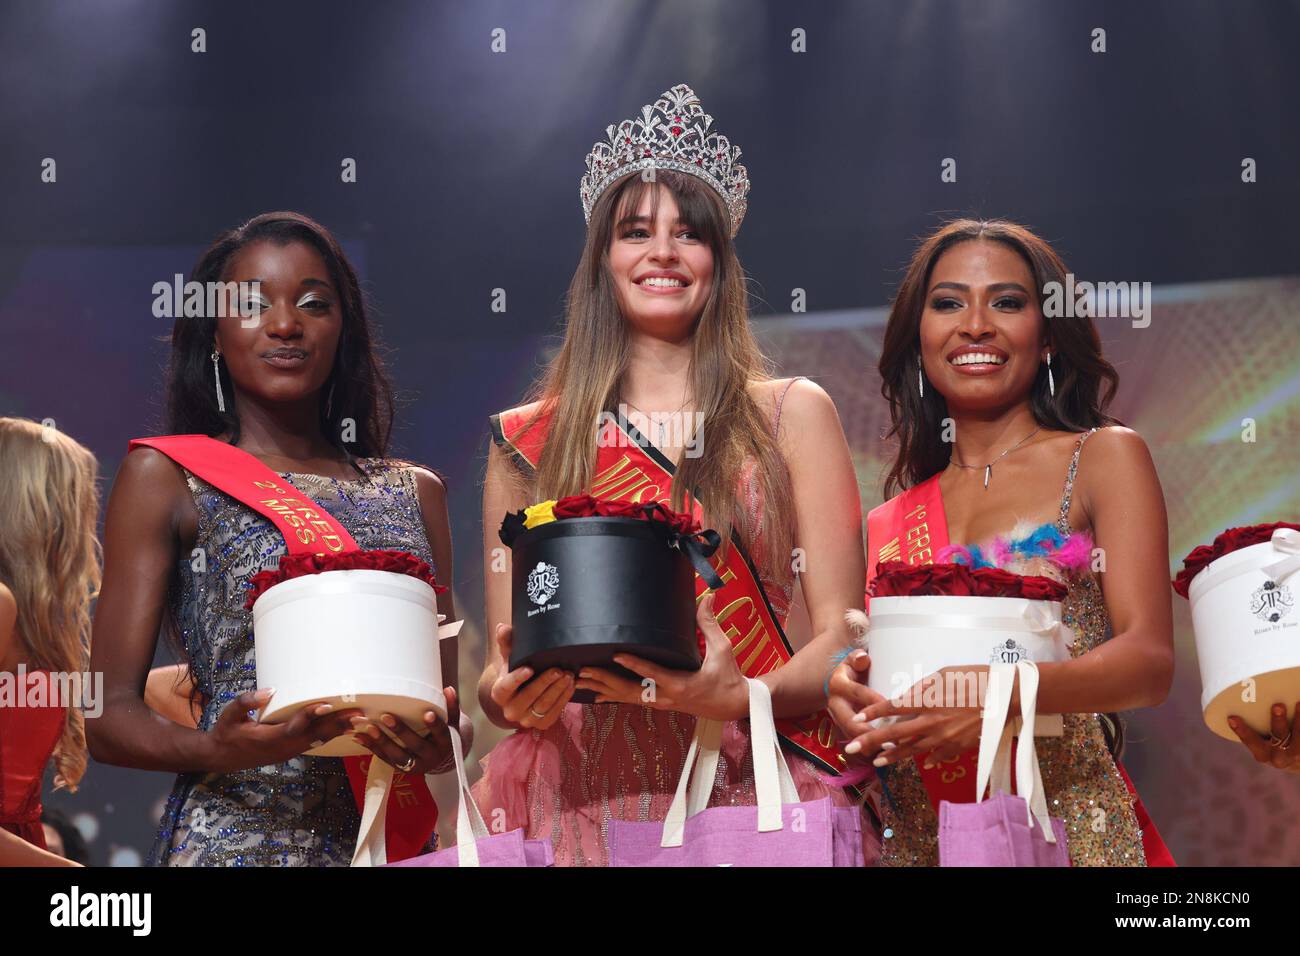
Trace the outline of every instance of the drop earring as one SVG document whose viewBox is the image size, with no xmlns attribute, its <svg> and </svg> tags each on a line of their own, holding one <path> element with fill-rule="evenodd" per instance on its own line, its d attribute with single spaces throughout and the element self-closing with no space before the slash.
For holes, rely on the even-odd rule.
<svg viewBox="0 0 1300 956">
<path fill-rule="evenodd" d="M 334 391 L 334 384 L 332 381 L 327 397 L 327 401 L 325 413 L 327 420 L 331 420 L 332 412 L 332 402 Z"/>
<path fill-rule="evenodd" d="M 920 397 L 924 398 L 924 385 L 923 370 L 922 366 L 918 363 L 918 389 Z"/>
<path fill-rule="evenodd" d="M 1049 392 L 1053 398 L 1055 395 L 1054 379 L 1051 367 L 1051 361 L 1052 357 L 1050 352 L 1046 355 L 1047 371 L 1047 375 L 1049 386 Z"/>
<path fill-rule="evenodd" d="M 223 392 L 220 379 L 219 365 L 220 353 L 215 348 L 211 355 L 211 359 L 214 371 L 214 377 L 218 409 L 220 413 L 225 413 L 226 409 Z"/>
</svg>

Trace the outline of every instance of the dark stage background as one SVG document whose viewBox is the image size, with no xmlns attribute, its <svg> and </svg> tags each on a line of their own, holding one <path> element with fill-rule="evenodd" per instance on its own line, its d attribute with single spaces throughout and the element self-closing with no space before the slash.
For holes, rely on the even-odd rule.
<svg viewBox="0 0 1300 956">
<path fill-rule="evenodd" d="M 677 82 L 692 84 L 721 130 L 742 147 L 754 186 L 739 243 L 764 341 L 784 372 L 815 376 L 835 397 L 858 459 L 864 508 L 880 501 L 881 407 L 874 372 L 885 306 L 917 235 L 957 212 L 1016 218 L 1051 239 L 1080 279 L 1154 282 L 1158 301 L 1149 329 L 1110 319 L 1101 329 L 1123 378 L 1118 413 L 1151 443 L 1171 505 L 1171 563 L 1230 523 L 1300 515 L 1295 442 L 1300 413 L 1295 221 L 1300 207 L 1296 4 L 1277 2 L 740 2 L 736 0 L 320 3 L 155 2 L 0 4 L 0 414 L 50 420 L 99 454 L 107 487 L 131 437 L 156 429 L 169 321 L 151 316 L 152 284 L 189 271 L 200 249 L 220 231 L 267 209 L 299 209 L 338 234 L 366 280 L 395 381 L 405 395 L 395 449 L 448 475 L 456 546 L 455 597 L 469 620 L 462 638 L 462 687 L 468 699 L 483 658 L 479 499 L 488 414 L 516 402 L 552 343 L 585 228 L 576 192 L 585 153 L 604 130 Z M 1163 708 L 1131 718 L 1128 766 L 1180 863 L 1300 864 L 1300 780 L 1261 768 L 1200 725 L 1195 657 L 1180 601 L 1178 685 Z M 48 799 L 77 817 L 98 863 L 133 864 L 146 855 L 170 776 L 92 765 L 80 793 Z M 1237 432 L 1242 418 L 1258 420 L 1258 442 L 1243 446 Z M 341 182 L 343 159 L 356 159 L 357 182 Z M 805 291 L 808 313 L 790 315 L 795 290 Z M 943 159 L 956 159 L 957 182 L 941 181 Z M 206 53 L 191 52 L 193 29 L 206 30 Z M 44 159 L 56 160 L 57 182 L 41 181 Z M 1257 182 L 1242 182 L 1243 159 L 1257 163 Z M 495 738 L 482 724 L 475 757 Z M 491 311 L 496 289 L 506 293 L 506 312 Z M 1095 28 L 1105 29 L 1105 52 L 1093 52 Z M 493 30 L 504 31 L 505 52 L 492 52 Z M 804 30 L 806 53 L 791 50 L 795 31 Z"/>
</svg>

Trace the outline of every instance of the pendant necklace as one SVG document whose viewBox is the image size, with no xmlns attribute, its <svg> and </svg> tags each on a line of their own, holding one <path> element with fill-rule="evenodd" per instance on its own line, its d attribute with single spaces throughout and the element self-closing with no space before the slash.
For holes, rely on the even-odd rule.
<svg viewBox="0 0 1300 956">
<path fill-rule="evenodd" d="M 622 400 L 629 406 L 641 414 L 646 420 L 647 424 L 656 424 L 658 431 L 658 438 L 657 447 L 662 448 L 666 447 L 665 427 L 666 425 L 665 418 L 670 417 L 679 413 L 689 404 L 690 399 L 683 403 L 673 412 L 666 416 L 660 418 L 657 422 L 646 412 L 626 398 Z"/>
<path fill-rule="evenodd" d="M 1020 447 L 1042 429 L 1040 425 L 1014 445 L 983 466 L 965 464 L 952 458 L 951 463 L 962 469 L 974 470 L 983 467 L 984 471 L 983 487 L 986 491 L 989 484 L 993 465 L 1004 457 Z"/>
</svg>

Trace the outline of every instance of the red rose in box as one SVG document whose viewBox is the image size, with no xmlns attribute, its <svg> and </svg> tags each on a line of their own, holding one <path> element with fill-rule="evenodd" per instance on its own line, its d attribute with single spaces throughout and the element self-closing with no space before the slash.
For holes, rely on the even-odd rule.
<svg viewBox="0 0 1300 956">
<path fill-rule="evenodd" d="M 716 531 L 702 531 L 693 515 L 675 513 L 661 504 L 613 501 L 578 495 L 540 503 L 505 517 L 500 532 L 501 541 L 512 548 L 512 611 L 513 643 L 509 667 L 532 666 L 537 673 L 556 666 L 575 671 L 585 666 L 600 666 L 634 679 L 640 679 L 613 662 L 614 654 L 629 653 L 675 669 L 699 669 L 701 653 L 695 626 L 696 573 L 712 588 L 723 584 L 707 561 L 721 542 Z M 578 691 L 572 699 L 583 704 L 595 698 L 590 691 Z"/>
<path fill-rule="evenodd" d="M 250 579 L 246 604 L 253 612 L 253 635 L 259 684 L 275 689 L 260 718 L 267 723 L 282 723 L 309 703 L 328 702 L 337 707 L 356 707 L 373 719 L 390 712 L 417 730 L 424 730 L 424 711 L 444 712 L 439 638 L 456 634 L 462 622 L 444 623 L 437 612 L 436 593 L 447 590 L 437 584 L 431 566 L 405 551 L 352 551 L 323 555 L 303 554 L 282 556 L 276 569 L 259 572 Z M 308 751 L 317 756 L 351 756 L 368 752 L 345 734 Z"/>
<path fill-rule="evenodd" d="M 1300 621 L 1292 577 L 1300 567 L 1300 522 L 1275 522 L 1227 529 L 1210 544 L 1197 547 L 1184 558 L 1184 566 L 1172 583 L 1175 591 L 1189 600 L 1203 688 L 1203 717 L 1212 731 L 1228 739 L 1238 739 L 1227 723 L 1227 716 L 1237 715 L 1258 732 L 1269 733 L 1271 705 L 1279 701 L 1290 708 L 1300 697 Z"/>
<path fill-rule="evenodd" d="M 997 568 L 973 568 L 960 564 L 908 565 L 899 561 L 879 564 L 872 584 L 866 646 L 872 660 L 867 684 L 887 697 L 898 697 L 926 677 L 947 667 L 974 667 L 1029 659 L 1037 663 L 1067 659 L 1074 634 L 1061 621 L 1061 603 L 1067 593 L 1065 584 L 1043 577 L 1017 575 Z M 1060 734 L 1060 717 L 1040 720 L 1039 734 Z"/>
</svg>

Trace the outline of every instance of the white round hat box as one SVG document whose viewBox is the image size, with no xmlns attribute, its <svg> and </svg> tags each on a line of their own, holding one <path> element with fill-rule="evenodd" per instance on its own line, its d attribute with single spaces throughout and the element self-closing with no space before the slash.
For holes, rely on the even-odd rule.
<svg viewBox="0 0 1300 956">
<path fill-rule="evenodd" d="M 1008 663 L 1028 658 L 1038 664 L 1069 659 L 1074 633 L 1062 620 L 1061 603 L 1019 598 L 968 596 L 898 596 L 870 598 L 866 647 L 871 660 L 867 685 L 889 699 L 901 696 L 927 676 L 943 668 Z M 1036 736 L 1059 736 L 1062 731 L 1060 715 L 1041 715 L 1036 723 Z"/>
<path fill-rule="evenodd" d="M 1300 697 L 1300 618 L 1295 585 L 1287 580 L 1300 563 L 1300 532 L 1278 528 L 1271 540 L 1241 548 L 1207 564 L 1191 581 L 1188 594 L 1203 689 L 1201 701 L 1205 723 L 1214 733 L 1231 740 L 1239 740 L 1226 721 L 1229 715 L 1239 716 L 1258 733 L 1270 733 L 1272 704 L 1285 703 L 1289 718 Z"/>
<path fill-rule="evenodd" d="M 278 583 L 259 596 L 253 607 L 257 685 L 274 689 L 260 721 L 283 724 L 308 703 L 330 703 L 337 709 L 361 708 L 366 716 L 377 721 L 382 713 L 391 713 L 418 731 L 424 729 L 423 714 L 431 709 L 446 719 L 439 648 L 439 622 L 435 590 L 426 582 L 405 574 L 375 570 L 338 570 L 300 576 Z M 306 752 L 313 755 L 337 757 L 369 754 L 346 733 Z M 460 622 L 445 627 L 459 629 Z"/>
</svg>

